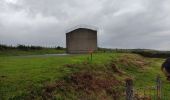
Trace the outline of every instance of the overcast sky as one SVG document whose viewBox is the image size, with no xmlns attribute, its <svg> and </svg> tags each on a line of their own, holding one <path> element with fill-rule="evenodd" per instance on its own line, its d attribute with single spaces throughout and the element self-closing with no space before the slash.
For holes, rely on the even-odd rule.
<svg viewBox="0 0 170 100">
<path fill-rule="evenodd" d="M 100 47 L 119 48 L 146 48 L 151 49 L 170 50 L 170 0 L 0 0 L 0 43 L 3 44 L 13 45 L 22 44 L 30 45 L 51 46 L 56 46 L 60 45 L 65 47 L 65 32 L 78 25 L 87 25 L 91 27 L 97 27 L 98 31 L 98 43 Z"/>
</svg>

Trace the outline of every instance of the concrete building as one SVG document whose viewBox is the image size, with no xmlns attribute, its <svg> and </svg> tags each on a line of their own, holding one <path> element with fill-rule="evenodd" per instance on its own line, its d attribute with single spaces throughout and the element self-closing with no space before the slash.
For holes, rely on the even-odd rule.
<svg viewBox="0 0 170 100">
<path fill-rule="evenodd" d="M 76 29 L 71 31 L 67 33 L 66 34 L 66 47 L 67 53 L 88 53 L 88 52 L 93 50 L 93 51 L 97 50 L 97 30 L 90 29 L 84 28 L 78 28 Z"/>
</svg>

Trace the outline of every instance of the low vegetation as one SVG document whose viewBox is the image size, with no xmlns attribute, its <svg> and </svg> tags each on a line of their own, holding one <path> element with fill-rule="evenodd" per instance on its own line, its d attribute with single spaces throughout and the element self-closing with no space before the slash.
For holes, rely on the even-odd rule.
<svg viewBox="0 0 170 100">
<path fill-rule="evenodd" d="M 37 55 L 48 54 L 52 54 L 65 53 L 65 48 L 59 46 L 51 48 L 44 47 L 38 46 L 28 46 L 24 45 L 10 46 L 0 44 L 0 56 L 16 56 L 31 55 Z"/>
<path fill-rule="evenodd" d="M 66 53 L 65 48 L 61 47 L 62 46 L 52 47 L 51 48 L 49 47 L 34 46 L 22 45 L 20 44 L 16 46 L 11 46 L 0 44 L 0 56 L 18 56 L 22 55 L 20 56 L 27 55 L 38 55 L 47 54 L 51 54 Z M 108 52 L 117 53 L 132 53 L 139 54 L 145 57 L 156 58 L 165 58 L 170 57 L 170 51 L 162 51 L 147 49 L 114 49 L 102 48 L 98 48 L 98 51 L 95 52 L 100 53 L 104 53 Z"/>
<path fill-rule="evenodd" d="M 155 78 L 159 73 L 161 76 L 165 87 L 164 91 L 168 94 L 170 90 L 170 85 L 165 79 L 163 74 L 160 70 L 160 67 L 164 59 L 152 58 L 147 58 L 140 56 L 136 54 L 124 53 L 95 53 L 93 56 L 93 60 L 89 62 L 89 55 L 73 55 L 54 57 L 56 56 L 46 57 L 28 57 L 22 56 L 20 57 L 16 56 L 0 57 L 0 96 L 2 100 L 10 99 L 15 100 L 26 99 L 30 100 L 31 99 L 46 99 L 69 100 L 83 99 L 88 100 L 99 100 L 103 99 L 108 100 L 112 100 L 116 98 L 120 98 L 120 99 L 124 98 L 125 79 L 130 78 L 134 80 L 135 87 L 138 88 L 147 86 L 151 86 L 155 85 Z"/>
<path fill-rule="evenodd" d="M 145 57 L 156 58 L 166 58 L 170 57 L 170 51 L 163 51 L 148 49 L 112 49 L 102 48 L 98 48 L 99 50 L 99 52 L 108 52 L 123 53 L 132 53 L 139 54 Z"/>
<path fill-rule="evenodd" d="M 131 52 L 134 53 L 139 54 L 146 57 L 157 58 L 166 58 L 170 57 L 170 51 L 147 51 L 138 50 Z"/>
</svg>

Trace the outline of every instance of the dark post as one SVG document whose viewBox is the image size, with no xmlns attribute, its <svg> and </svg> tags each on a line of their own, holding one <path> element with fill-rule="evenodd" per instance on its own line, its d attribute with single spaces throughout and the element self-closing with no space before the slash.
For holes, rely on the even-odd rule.
<svg viewBox="0 0 170 100">
<path fill-rule="evenodd" d="M 90 62 L 92 62 L 93 56 L 93 50 L 91 50 L 93 49 L 89 50 L 90 58 Z"/>
<path fill-rule="evenodd" d="M 126 100 L 133 100 L 133 80 L 131 79 L 126 79 Z"/>
<path fill-rule="evenodd" d="M 92 63 L 93 54 L 92 52 L 91 55 L 91 61 Z"/>
</svg>

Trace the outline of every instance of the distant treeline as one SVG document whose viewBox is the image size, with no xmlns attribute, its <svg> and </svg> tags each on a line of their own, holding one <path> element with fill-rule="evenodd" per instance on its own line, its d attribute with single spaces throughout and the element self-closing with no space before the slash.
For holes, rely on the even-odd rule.
<svg viewBox="0 0 170 100">
<path fill-rule="evenodd" d="M 11 50 L 15 49 L 20 50 L 25 50 L 23 51 L 27 50 L 25 51 L 32 50 L 37 50 L 48 49 L 52 49 L 63 50 L 64 48 L 59 46 L 55 47 L 51 47 L 49 48 L 47 47 L 35 46 L 30 45 L 32 46 L 24 45 L 22 45 L 20 44 L 16 46 L 10 46 L 2 44 L 0 44 L 0 48 L 1 52 L 3 50 Z"/>
<path fill-rule="evenodd" d="M 139 54 L 146 57 L 157 58 L 166 58 L 170 57 L 170 51 L 151 51 L 139 50 L 135 50 L 131 52 L 134 53 Z"/>
<path fill-rule="evenodd" d="M 156 50 L 144 49 L 119 49 L 115 48 L 117 49 L 102 48 L 98 48 L 98 52 L 110 52 L 125 53 L 134 53 L 139 54 L 145 57 L 158 58 L 166 58 L 170 57 L 170 51 L 160 51 Z M 32 46 L 24 45 L 22 45 L 20 44 L 16 46 L 10 46 L 2 44 L 0 44 L 0 51 L 11 50 L 21 50 L 25 51 L 34 50 L 51 49 L 61 50 L 65 50 L 66 49 L 60 46 L 52 47 L 48 47 L 34 46 L 30 45 Z"/>
<path fill-rule="evenodd" d="M 110 52 L 125 53 L 132 53 L 139 54 L 145 57 L 158 58 L 166 58 L 170 57 L 170 51 L 162 51 L 147 49 L 113 49 L 103 48 L 99 48 L 97 49 L 101 52 Z"/>
</svg>

